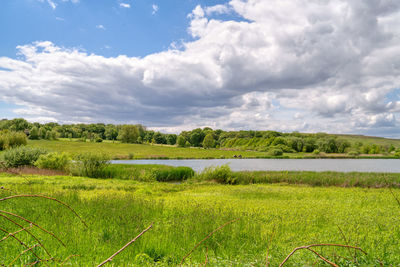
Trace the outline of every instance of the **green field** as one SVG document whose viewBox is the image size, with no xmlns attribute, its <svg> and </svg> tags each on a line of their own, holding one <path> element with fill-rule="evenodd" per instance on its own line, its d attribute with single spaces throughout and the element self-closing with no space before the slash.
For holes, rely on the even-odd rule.
<svg viewBox="0 0 400 267">
<path fill-rule="evenodd" d="M 266 152 L 218 149 L 188 148 L 182 148 L 173 146 L 145 144 L 129 144 L 117 142 L 114 143 L 110 142 L 95 143 L 91 142 L 82 142 L 63 140 L 58 141 L 38 140 L 28 140 L 28 146 L 44 148 L 50 151 L 59 152 L 66 152 L 71 154 L 75 154 L 87 152 L 104 153 L 115 159 L 207 159 L 232 158 L 240 155 L 244 158 L 270 158 L 271 156 Z M 346 154 L 325 154 L 315 155 L 311 153 L 285 153 L 282 157 L 287 158 L 353 158 Z M 394 155 L 360 155 L 359 158 L 390 158 Z"/>
<path fill-rule="evenodd" d="M 265 266 L 267 249 L 271 266 L 277 266 L 295 247 L 316 243 L 327 243 L 348 244 L 361 247 L 368 255 L 358 253 L 354 260 L 354 251 L 343 248 L 315 248 L 319 253 L 342 266 L 379 266 L 381 261 L 384 266 L 396 266 L 400 261 L 400 208 L 392 194 L 400 196 L 400 189 L 370 189 L 366 188 L 312 187 L 304 185 L 222 185 L 205 182 L 201 183 L 190 181 L 182 184 L 162 183 L 142 183 L 130 180 L 98 179 L 64 176 L 41 177 L 37 176 L 22 177 L 0 174 L 0 185 L 15 192 L 0 190 L 2 196 L 19 193 L 38 193 L 55 197 L 69 204 L 83 217 L 87 224 L 87 228 L 63 206 L 47 199 L 14 199 L 0 202 L 1 210 L 14 212 L 32 220 L 58 235 L 65 242 L 66 247 L 61 246 L 55 239 L 36 229 L 32 230 L 56 259 L 63 259 L 70 255 L 81 255 L 68 260 L 66 266 L 92 266 L 103 261 L 153 222 L 153 228 L 114 259 L 110 266 L 176 266 L 195 245 L 217 227 L 233 219 L 240 219 L 218 231 L 197 248 L 185 262 L 195 267 L 204 264 L 206 257 L 210 266 Z M 284 266 L 325 266 L 312 252 L 303 250 L 295 254 Z M 0 264 L 7 264 L 24 249 L 14 240 L 9 239 L 0 243 Z M 16 267 L 35 261 L 31 253 L 26 252 L 16 262 Z M 38 243 L 22 233 L 17 235 L 31 246 Z M 10 231 L 19 230 L 3 219 L 0 225 Z M 43 249 L 35 247 L 34 252 L 45 258 Z"/>
<path fill-rule="evenodd" d="M 263 152 L 249 151 L 238 151 L 213 149 L 191 148 L 181 148 L 172 146 L 143 144 L 128 144 L 116 142 L 116 143 L 109 142 L 97 143 L 84 142 L 64 141 L 31 140 L 30 140 L 29 139 L 28 146 L 45 148 L 50 151 L 61 152 L 67 152 L 73 154 L 88 152 L 100 152 L 108 154 L 111 157 L 115 159 L 126 159 L 131 158 L 138 159 L 167 158 L 171 159 L 202 158 L 232 158 L 236 155 L 241 155 L 248 158 L 261 157 L 266 157 L 267 153 Z"/>
</svg>

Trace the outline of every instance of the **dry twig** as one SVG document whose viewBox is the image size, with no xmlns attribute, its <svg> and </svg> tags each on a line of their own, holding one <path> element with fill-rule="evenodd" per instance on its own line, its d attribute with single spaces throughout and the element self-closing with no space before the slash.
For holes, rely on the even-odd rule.
<svg viewBox="0 0 400 267">
<path fill-rule="evenodd" d="M 70 258 L 74 257 L 78 257 L 81 255 L 72 255 L 68 256 L 61 264 L 61 267 L 65 266 L 64 265 Z"/>
<path fill-rule="evenodd" d="M 9 238 L 9 237 L 14 235 L 20 232 L 25 231 L 33 227 L 32 226 L 31 224 L 29 227 L 23 228 L 13 233 L 11 233 L 7 235 L 0 240 L 0 242 L 4 241 Z"/>
<path fill-rule="evenodd" d="M 27 249 L 29 249 L 29 248 L 23 241 L 16 237 L 17 236 L 12 235 L 13 238 L 18 242 L 19 242 L 19 244 L 23 246 Z M 29 250 L 36 258 L 41 259 L 33 250 Z M 1 231 L 5 233 L 9 234 L 11 233 L 6 230 L 2 228 L 0 228 L 0 232 Z M 44 264 L 48 265 L 47 263 Z"/>
<path fill-rule="evenodd" d="M 205 261 L 204 266 L 206 266 L 208 262 L 208 247 L 206 247 Z"/>
<path fill-rule="evenodd" d="M 266 258 L 266 267 L 270 266 L 269 265 L 269 258 L 268 260 L 269 255 L 269 251 L 270 245 L 272 241 L 275 234 L 275 227 L 274 225 L 273 231 L 274 232 L 272 232 L 267 245 Z"/>
<path fill-rule="evenodd" d="M 12 264 L 16 261 L 25 253 L 41 245 L 37 244 L 35 244 L 35 245 L 21 252 L 17 257 L 13 259 L 9 265 L 8 265 L 9 267 L 13 265 Z"/>
<path fill-rule="evenodd" d="M 75 210 L 65 203 L 55 198 L 50 197 L 41 195 L 14 195 L 12 196 L 5 197 L 1 199 L 0 200 L 1 201 L 3 201 L 15 198 L 23 198 L 27 197 L 40 198 L 48 199 L 54 201 L 55 201 L 62 205 L 66 207 L 78 218 L 79 218 L 82 223 L 87 227 L 87 225 L 81 217 L 77 214 Z"/>
<path fill-rule="evenodd" d="M 201 244 L 206 240 L 209 238 L 216 232 L 228 225 L 239 220 L 239 218 L 232 220 L 222 225 L 216 229 L 211 232 L 204 238 L 192 248 L 192 249 L 189 253 L 185 255 L 181 261 L 180 266 L 181 266 L 187 257 L 190 256 L 193 251 Z"/>
<path fill-rule="evenodd" d="M 125 245 L 111 256 L 107 259 L 98 265 L 97 267 L 103 266 L 105 264 L 111 261 L 112 261 L 112 259 L 124 250 L 130 245 L 133 243 L 153 226 L 153 222 L 150 226 L 145 229 L 137 236 Z"/>
<path fill-rule="evenodd" d="M 36 236 L 29 231 L 29 230 L 7 216 L 3 214 L 0 213 L 0 216 L 6 219 L 15 225 L 21 228 L 22 229 L 35 239 L 41 246 L 50 257 L 51 257 L 50 253 L 49 252 L 46 248 Z M 31 225 L 30 226 L 31 228 Z"/>
<path fill-rule="evenodd" d="M 43 231 L 52 236 L 57 240 L 64 246 L 65 246 L 64 242 L 58 237 L 53 233 L 45 229 L 32 221 L 29 220 L 21 216 L 20 215 L 5 211 L 0 210 L 0 214 L 1 213 L 13 216 L 31 224 L 32 224 Z"/>
<path fill-rule="evenodd" d="M 362 249 L 358 247 L 346 245 L 338 244 L 313 244 L 311 245 L 298 247 L 293 250 L 284 260 L 279 266 L 280 267 L 284 265 L 293 254 L 297 251 L 302 249 L 306 249 L 313 252 L 314 253 L 316 253 L 321 259 L 330 264 L 333 266 L 338 266 L 336 265 L 332 265 L 333 263 L 324 258 L 320 255 L 311 249 L 309 248 L 314 247 L 320 247 L 324 246 L 339 247 L 350 248 L 361 251 L 362 252 L 366 255 L 367 253 Z"/>
</svg>

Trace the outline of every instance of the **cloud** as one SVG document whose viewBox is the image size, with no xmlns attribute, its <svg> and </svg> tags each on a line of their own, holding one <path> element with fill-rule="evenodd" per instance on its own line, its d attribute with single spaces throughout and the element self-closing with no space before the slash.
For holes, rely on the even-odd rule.
<svg viewBox="0 0 400 267">
<path fill-rule="evenodd" d="M 130 4 L 126 3 L 120 3 L 120 7 L 123 8 L 130 8 L 131 7 Z"/>
<path fill-rule="evenodd" d="M 80 0 L 38 0 L 39 2 L 43 2 L 42 3 L 46 1 L 50 7 L 54 10 L 58 7 L 57 1 L 60 2 L 60 1 L 63 2 L 70 2 L 75 4 L 79 3 Z"/>
<path fill-rule="evenodd" d="M 56 9 L 56 5 L 57 6 L 52 0 L 47 0 L 47 2 L 53 10 Z"/>
<path fill-rule="evenodd" d="M 155 4 L 152 4 L 152 13 L 153 15 L 157 13 L 159 9 L 159 6 Z"/>
<path fill-rule="evenodd" d="M 97 29 L 106 30 L 105 26 L 101 24 L 97 25 L 96 26 Z"/>
<path fill-rule="evenodd" d="M 189 16 L 190 24 L 188 31 L 194 40 L 181 43 L 182 47 L 178 50 L 171 46 L 168 50 L 141 58 L 122 56 L 108 58 L 74 49 L 63 48 L 49 42 L 39 42 L 18 47 L 19 59 L 0 58 L 0 96 L 5 100 L 24 106 L 18 113 L 32 119 L 43 117 L 61 121 L 87 122 L 92 121 L 141 123 L 169 131 L 180 129 L 207 126 L 226 129 L 269 129 L 287 131 L 321 131 L 343 133 L 373 133 L 400 137 L 399 126 L 400 99 L 395 97 L 400 87 L 400 2 L 395 0 L 375 1 L 350 1 L 335 0 L 313 1 L 303 0 L 293 1 L 233 0 L 221 6 L 197 6 Z M 242 19 L 237 21 L 216 19 L 209 16 L 228 10 Z"/>
<path fill-rule="evenodd" d="M 231 10 L 228 4 L 222 5 L 221 4 L 219 5 L 205 7 L 205 13 L 209 16 L 215 14 L 225 14 L 230 12 Z"/>
</svg>

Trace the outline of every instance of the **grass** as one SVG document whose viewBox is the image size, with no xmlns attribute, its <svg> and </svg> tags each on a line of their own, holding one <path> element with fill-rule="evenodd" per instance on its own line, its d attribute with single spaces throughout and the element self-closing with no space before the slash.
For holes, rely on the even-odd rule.
<svg viewBox="0 0 400 267">
<path fill-rule="evenodd" d="M 242 155 L 243 157 L 252 158 L 267 156 L 267 153 L 263 152 L 249 151 L 237 151 L 212 149 L 190 148 L 181 148 L 172 146 L 140 144 L 125 144 L 117 142 L 113 143 L 108 142 L 100 143 L 65 141 L 32 140 L 31 140 L 27 142 L 29 147 L 38 147 L 46 149 L 50 151 L 59 152 L 66 152 L 72 154 L 84 153 L 87 152 L 104 153 L 115 159 L 184 159 L 191 158 L 195 159 L 200 158 L 232 158 L 236 155 Z"/>
<path fill-rule="evenodd" d="M 140 165 L 118 164 L 111 164 L 106 167 L 102 172 L 102 177 L 104 178 L 125 179 L 129 179 L 139 181 L 182 181 L 187 179 L 193 177 L 195 173 L 191 168 L 187 167 L 177 167 L 162 165 Z"/>
<path fill-rule="evenodd" d="M 400 173 L 368 173 L 354 172 L 346 173 L 326 171 L 327 172 L 297 171 L 248 171 L 232 172 L 229 168 L 224 170 L 222 167 L 215 167 L 208 171 L 204 171 L 198 175 L 195 179 L 202 180 L 214 180 L 221 183 L 232 184 L 271 184 L 275 183 L 300 184 L 314 186 L 325 186 L 348 187 L 380 188 L 385 187 L 400 188 Z M 217 177 L 221 177 L 221 170 L 223 173 L 222 179 Z"/>
<path fill-rule="evenodd" d="M 49 195 L 67 203 L 77 211 L 86 221 L 88 228 L 84 227 L 77 218 L 63 207 L 44 199 L 35 200 L 17 199 L 0 202 L 1 209 L 17 213 L 35 221 L 58 235 L 68 245 L 64 248 L 49 236 L 36 232 L 56 258 L 64 258 L 70 255 L 81 255 L 69 259 L 66 266 L 90 266 L 102 262 L 153 222 L 153 227 L 131 246 L 113 259 L 114 266 L 176 266 L 189 251 L 212 231 L 227 222 L 239 218 L 237 222 L 231 223 L 215 233 L 203 243 L 184 261 L 194 267 L 205 262 L 206 254 L 210 266 L 265 266 L 265 259 L 268 248 L 270 266 L 278 266 L 295 247 L 317 243 L 351 244 L 362 248 L 369 254 L 365 255 L 358 254 L 357 261 L 360 266 L 379 266 L 379 260 L 384 266 L 395 265 L 400 262 L 400 208 L 387 188 L 370 189 L 366 188 L 311 187 L 303 185 L 223 185 L 206 182 L 201 183 L 189 182 L 180 184 L 160 183 L 142 183 L 130 180 L 102 179 L 62 176 L 28 176 L 24 179 L 7 174 L 0 174 L 0 186 L 22 193 L 37 193 Z M 354 252 L 343 248 L 314 248 L 320 253 L 342 266 L 353 266 Z M 11 240 L 0 243 L 0 263 L 7 264 L 21 251 L 21 246 Z M 284 266 L 311 266 L 316 260 L 316 256 L 306 251 L 297 251 Z M 30 253 L 25 253 L 15 265 L 23 265 L 34 260 Z M 17 230 L 2 219 L 1 224 L 11 230 Z M 400 189 L 391 189 L 396 196 L 400 195 Z M 1 196 L 10 195 L 8 191 L 0 190 Z M 31 240 L 23 233 L 18 233 L 19 237 Z M 44 254 L 40 248 L 35 248 L 36 253 Z M 30 241 L 28 245 L 34 245 L 35 241 Z"/>
</svg>

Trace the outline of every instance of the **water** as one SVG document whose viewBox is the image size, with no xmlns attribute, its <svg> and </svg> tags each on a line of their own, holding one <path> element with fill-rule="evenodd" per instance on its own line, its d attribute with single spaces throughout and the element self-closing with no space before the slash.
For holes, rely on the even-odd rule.
<svg viewBox="0 0 400 267">
<path fill-rule="evenodd" d="M 400 160 L 396 159 L 211 159 L 205 160 L 124 160 L 112 161 L 113 164 L 158 164 L 174 166 L 185 166 L 193 168 L 196 171 L 200 171 L 209 166 L 218 166 L 228 164 L 233 171 L 279 171 L 283 170 L 292 171 L 316 171 L 359 172 L 375 172 L 400 173 Z"/>
</svg>

